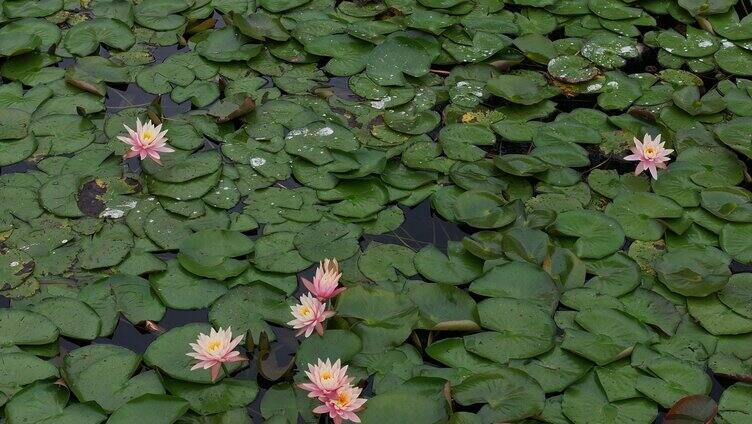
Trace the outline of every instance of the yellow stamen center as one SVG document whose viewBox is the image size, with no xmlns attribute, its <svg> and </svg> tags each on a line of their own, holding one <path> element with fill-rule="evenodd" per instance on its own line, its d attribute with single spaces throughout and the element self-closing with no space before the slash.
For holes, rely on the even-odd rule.
<svg viewBox="0 0 752 424">
<path fill-rule="evenodd" d="M 311 314 L 311 310 L 308 306 L 304 306 L 300 309 L 300 313 L 301 315 L 306 317 L 310 315 Z"/>
<path fill-rule="evenodd" d="M 646 146 L 644 150 L 644 152 L 645 156 L 650 157 L 655 157 L 657 153 L 657 149 L 653 146 Z"/>
<path fill-rule="evenodd" d="M 222 344 L 220 341 L 216 340 L 212 341 L 207 345 L 207 350 L 210 350 L 208 351 L 213 352 L 221 348 Z"/>
<path fill-rule="evenodd" d="M 142 136 L 142 143 L 147 144 L 153 141 L 154 137 L 154 133 L 148 130 L 144 132 Z"/>
<path fill-rule="evenodd" d="M 328 371 L 326 371 L 321 374 L 322 379 L 327 380 L 331 379 L 332 378 L 332 374 Z"/>
<path fill-rule="evenodd" d="M 343 406 L 348 404 L 350 400 L 350 398 L 348 394 L 343 392 L 339 393 L 337 397 L 336 402 L 339 406 Z"/>
</svg>

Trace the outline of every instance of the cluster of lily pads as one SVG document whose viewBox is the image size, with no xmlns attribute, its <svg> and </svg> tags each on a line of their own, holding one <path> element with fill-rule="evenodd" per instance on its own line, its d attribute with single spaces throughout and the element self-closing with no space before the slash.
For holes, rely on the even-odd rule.
<svg viewBox="0 0 752 424">
<path fill-rule="evenodd" d="M 306 366 L 326 360 L 347 367 L 347 395 L 353 409 L 330 416 L 369 423 L 468 424 L 507 422 L 566 424 L 653 423 L 660 414 L 665 423 L 750 424 L 752 411 L 752 273 L 743 272 L 752 262 L 752 195 L 747 165 L 752 155 L 752 81 L 752 22 L 741 0 L 356 0 L 3 0 L 0 9 L 0 295 L 9 306 L 0 310 L 0 423 L 192 423 L 221 424 L 318 422 L 325 410 L 306 394 Z M 303 311 L 294 306 L 304 291 L 297 276 L 332 257 L 345 289 L 330 301 L 332 310 L 294 343 L 294 356 L 282 358 Z M 467 235 L 441 244 L 402 238 L 406 214 L 427 203 L 437 218 L 463 229 Z M 114 344 L 112 334 L 131 324 L 152 338 L 144 353 Z M 208 321 L 170 327 L 159 322 L 175 310 L 208 311 Z M 633 141 L 661 135 L 660 161 L 649 166 L 657 153 Z M 224 362 L 210 356 L 220 346 Z"/>
</svg>

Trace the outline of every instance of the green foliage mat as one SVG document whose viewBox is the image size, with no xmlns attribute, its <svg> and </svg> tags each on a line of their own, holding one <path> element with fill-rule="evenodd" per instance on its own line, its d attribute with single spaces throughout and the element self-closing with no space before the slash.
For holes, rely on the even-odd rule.
<svg viewBox="0 0 752 424">
<path fill-rule="evenodd" d="M 752 208 L 748 166 L 752 151 L 752 80 L 752 21 L 748 0 L 4 0 L 0 5 L 0 354 L 0 423 L 145 423 L 222 424 L 318 422 L 313 401 L 299 388 L 307 362 L 341 359 L 369 399 L 360 415 L 363 423 L 460 424 L 520 423 L 597 424 L 685 423 L 750 424 L 752 418 L 752 276 Z M 340 260 L 346 290 L 334 302 L 324 335 L 296 339 L 285 325 L 301 291 L 297 278 L 326 257 Z M 190 371 L 189 342 L 212 327 L 228 327 L 247 338 L 240 349 L 251 361 L 225 367 L 212 385 L 209 370 Z M 163 164 L 122 158 L 127 146 L 116 138 L 137 120 L 162 123 L 174 152 L 162 154 Z M 633 173 L 635 163 L 623 161 L 634 138 L 659 135 L 675 153 L 656 181 Z"/>
</svg>

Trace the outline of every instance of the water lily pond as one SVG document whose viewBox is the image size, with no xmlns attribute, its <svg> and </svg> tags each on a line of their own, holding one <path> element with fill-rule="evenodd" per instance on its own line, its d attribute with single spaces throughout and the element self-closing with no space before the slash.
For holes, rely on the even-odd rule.
<svg viewBox="0 0 752 424">
<path fill-rule="evenodd" d="M 740 0 L 2 0 L 0 10 L 0 424 L 248 424 L 252 423 L 475 424 L 752 424 L 752 176 L 752 4 Z"/>
</svg>

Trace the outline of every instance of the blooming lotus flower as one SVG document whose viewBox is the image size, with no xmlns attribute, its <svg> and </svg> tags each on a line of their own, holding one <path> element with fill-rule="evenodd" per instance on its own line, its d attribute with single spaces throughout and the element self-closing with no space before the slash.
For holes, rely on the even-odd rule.
<svg viewBox="0 0 752 424">
<path fill-rule="evenodd" d="M 323 327 L 322 323 L 328 318 L 335 315 L 334 311 L 326 310 L 326 305 L 310 294 L 300 296 L 300 304 L 291 306 L 292 313 L 295 319 L 287 323 L 295 329 L 299 329 L 297 336 L 305 333 L 305 337 L 309 337 L 314 330 L 320 335 L 323 335 Z"/>
<path fill-rule="evenodd" d="M 124 124 L 124 126 L 130 135 L 128 137 L 118 136 L 118 139 L 129 145 L 130 149 L 124 156 L 125 159 L 138 156 L 143 160 L 148 157 L 157 163 L 161 165 L 159 152 L 172 152 L 175 150 L 167 146 L 167 138 L 165 137 L 167 130 L 161 131 L 162 124 L 154 126 L 150 119 L 143 125 L 138 118 L 136 131 Z"/>
<path fill-rule="evenodd" d="M 355 413 L 363 407 L 367 400 L 359 397 L 362 389 L 348 385 L 338 389 L 335 394 L 321 405 L 313 409 L 313 412 L 320 414 L 328 413 L 335 424 L 341 424 L 342 420 L 348 420 L 357 423 L 361 422 L 359 418 Z"/>
<path fill-rule="evenodd" d="M 336 296 L 346 288 L 337 286 L 342 275 L 336 259 L 325 259 L 316 270 L 316 273 L 312 282 L 304 278 L 301 279 L 305 287 L 316 297 L 323 302 Z"/>
<path fill-rule="evenodd" d="M 207 369 L 211 368 L 211 377 L 212 381 L 216 380 L 219 374 L 220 369 L 223 363 L 237 362 L 246 360 L 238 351 L 234 350 L 243 339 L 243 334 L 232 340 L 232 332 L 230 326 L 225 331 L 220 327 L 217 332 L 212 328 L 208 336 L 202 333 L 199 334 L 196 343 L 188 343 L 194 351 L 186 354 L 200 361 L 190 369 L 195 370 L 200 368 Z"/>
<path fill-rule="evenodd" d="M 661 142 L 661 135 L 659 135 L 652 140 L 650 136 L 646 133 L 642 142 L 634 137 L 635 146 L 631 148 L 633 154 L 624 157 L 625 160 L 632 161 L 639 161 L 634 174 L 638 175 L 647 169 L 650 173 L 653 179 L 657 179 L 657 168 L 663 169 L 667 167 L 666 163 L 670 160 L 669 156 L 673 149 L 665 149 L 664 146 L 665 143 Z"/>
<path fill-rule="evenodd" d="M 346 373 L 349 366 L 342 367 L 338 358 L 333 365 L 327 357 L 326 363 L 318 359 L 317 365 L 308 364 L 308 371 L 304 371 L 310 382 L 299 384 L 300 388 L 309 392 L 307 397 L 316 398 L 324 402 L 336 394 L 337 390 L 350 384 L 352 380 Z"/>
</svg>

